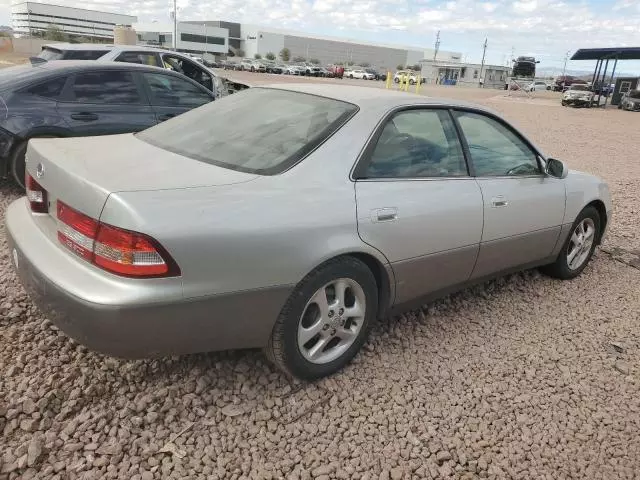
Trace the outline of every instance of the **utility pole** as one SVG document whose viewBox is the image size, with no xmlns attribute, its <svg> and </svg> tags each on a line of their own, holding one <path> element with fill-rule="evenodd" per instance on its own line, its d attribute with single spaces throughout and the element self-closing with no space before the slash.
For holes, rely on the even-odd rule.
<svg viewBox="0 0 640 480">
<path fill-rule="evenodd" d="M 177 30 L 178 32 L 177 25 L 177 0 L 173 0 L 173 14 L 174 28 L 173 43 L 174 51 L 177 51 Z"/>
<path fill-rule="evenodd" d="M 440 30 L 438 30 L 435 43 L 434 54 L 433 60 L 434 62 L 435 63 L 437 55 L 439 50 L 440 42 Z"/>
<path fill-rule="evenodd" d="M 203 53 L 203 60 L 205 60 L 205 54 L 207 53 L 208 49 L 207 29 L 206 27 L 207 27 L 206 23 L 203 23 L 205 40 L 205 50 Z"/>
<path fill-rule="evenodd" d="M 563 70 L 562 76 L 564 82 L 564 78 L 566 73 L 566 67 L 570 52 L 568 50 L 565 55 Z"/>
<path fill-rule="evenodd" d="M 481 87 L 484 88 L 483 74 L 483 70 L 485 61 L 485 58 L 487 46 L 487 38 L 485 38 L 485 41 L 483 45 L 483 55 L 481 65 L 480 73 L 480 77 L 479 81 L 481 82 Z"/>
</svg>

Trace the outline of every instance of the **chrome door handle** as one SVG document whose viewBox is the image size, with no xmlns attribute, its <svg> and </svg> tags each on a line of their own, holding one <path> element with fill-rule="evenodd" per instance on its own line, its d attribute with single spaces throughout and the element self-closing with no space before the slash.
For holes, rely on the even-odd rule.
<svg viewBox="0 0 640 480">
<path fill-rule="evenodd" d="M 381 222 L 392 221 L 397 218 L 397 208 L 393 207 L 387 207 L 385 208 L 373 209 L 371 213 L 372 213 L 372 221 L 377 222 Z"/>
<path fill-rule="evenodd" d="M 504 207 L 508 205 L 508 201 L 502 196 L 496 196 L 491 199 L 491 203 L 494 208 L 500 207 Z"/>
</svg>

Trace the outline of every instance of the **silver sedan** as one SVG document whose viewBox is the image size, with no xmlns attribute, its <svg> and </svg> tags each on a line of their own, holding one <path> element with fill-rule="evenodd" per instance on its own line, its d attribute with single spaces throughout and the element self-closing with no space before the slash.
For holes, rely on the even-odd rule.
<svg viewBox="0 0 640 480">
<path fill-rule="evenodd" d="M 327 85 L 257 87 L 225 98 L 137 134 L 106 137 L 32 140 L 27 151 L 27 196 L 11 204 L 5 216 L 11 257 L 25 287 L 50 319 L 71 337 L 95 350 L 122 357 L 141 357 L 260 346 L 277 366 L 298 377 L 310 379 L 328 375 L 340 369 L 358 353 L 374 320 L 424 301 L 508 272 L 539 266 L 552 277 L 571 280 L 583 271 L 611 221 L 612 207 L 607 185 L 592 175 L 568 170 L 562 162 L 545 156 L 528 139 L 496 114 L 477 106 L 373 88 Z"/>
</svg>

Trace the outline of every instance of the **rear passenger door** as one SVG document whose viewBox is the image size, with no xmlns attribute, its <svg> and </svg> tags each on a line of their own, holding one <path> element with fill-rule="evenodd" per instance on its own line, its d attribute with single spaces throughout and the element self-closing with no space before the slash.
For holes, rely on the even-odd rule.
<svg viewBox="0 0 640 480">
<path fill-rule="evenodd" d="M 213 94 L 203 87 L 185 78 L 160 72 L 143 72 L 141 76 L 144 86 L 148 93 L 149 98 L 158 122 L 164 121 L 197 107 L 201 106 L 214 100 Z"/>
<path fill-rule="evenodd" d="M 126 70 L 107 69 L 101 70 L 80 72 L 75 74 L 68 83 L 58 105 L 58 111 L 69 126 L 73 134 L 81 136 L 119 134 L 140 131 L 156 124 L 156 116 L 137 80 L 136 74 Z"/>
<path fill-rule="evenodd" d="M 469 279 L 477 257 L 482 231 L 483 216 L 481 191 L 476 181 L 469 175 L 463 151 L 450 112 L 445 109 L 420 108 L 401 111 L 389 117 L 376 133 L 355 170 L 358 232 L 362 240 L 382 252 L 391 263 L 396 279 L 396 303 L 402 303 L 464 282 Z"/>
</svg>

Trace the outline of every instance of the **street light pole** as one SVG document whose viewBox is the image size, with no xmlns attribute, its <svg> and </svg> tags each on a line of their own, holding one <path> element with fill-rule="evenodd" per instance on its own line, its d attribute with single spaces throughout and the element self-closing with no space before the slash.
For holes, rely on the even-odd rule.
<svg viewBox="0 0 640 480">
<path fill-rule="evenodd" d="M 205 43 L 205 50 L 203 53 L 203 61 L 204 59 L 204 54 L 208 52 L 208 43 L 207 34 L 206 23 L 203 24 L 204 29 Z"/>
</svg>

